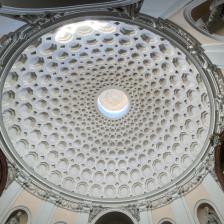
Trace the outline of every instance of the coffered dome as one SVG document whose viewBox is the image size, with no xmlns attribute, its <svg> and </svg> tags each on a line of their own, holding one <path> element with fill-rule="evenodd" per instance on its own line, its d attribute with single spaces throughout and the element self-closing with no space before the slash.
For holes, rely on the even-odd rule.
<svg viewBox="0 0 224 224">
<path fill-rule="evenodd" d="M 184 181 L 185 176 L 194 169 L 207 149 L 208 145 L 208 136 L 212 133 L 214 108 L 211 100 L 212 94 L 207 77 L 197 69 L 190 56 L 185 54 L 182 46 L 176 44 L 169 38 L 139 25 L 117 20 L 89 20 L 65 25 L 52 30 L 35 39 L 17 58 L 10 69 L 7 76 L 2 78 L 2 105 L 3 125 L 2 132 L 8 148 L 14 155 L 17 161 L 32 175 L 36 176 L 40 184 L 49 186 L 72 197 L 95 201 L 122 201 L 148 197 Z"/>
</svg>

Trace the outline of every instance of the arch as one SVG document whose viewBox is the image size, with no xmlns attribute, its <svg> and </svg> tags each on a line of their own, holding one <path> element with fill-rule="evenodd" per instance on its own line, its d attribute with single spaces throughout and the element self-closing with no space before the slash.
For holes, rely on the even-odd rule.
<svg viewBox="0 0 224 224">
<path fill-rule="evenodd" d="M 133 224 L 138 224 L 138 223 L 131 214 L 127 211 L 120 209 L 108 209 L 104 211 L 103 211 L 96 216 L 90 223 L 91 224 L 97 224 L 97 221 L 102 217 L 107 214 L 112 213 L 120 213 L 126 216 L 130 219 Z"/>
<path fill-rule="evenodd" d="M 224 223 L 224 220 L 222 216 L 221 215 L 220 211 L 219 211 L 214 203 L 208 200 L 204 199 L 202 199 L 197 202 L 194 208 L 194 218 L 197 224 L 207 224 L 205 217 L 204 218 L 205 210 L 204 210 L 207 206 L 209 210 L 212 211 L 213 215 L 214 213 L 220 221 L 220 224 L 223 223 Z"/>
<path fill-rule="evenodd" d="M 175 224 L 175 223 L 172 219 L 168 218 L 164 218 L 160 220 L 158 224 Z"/>
<path fill-rule="evenodd" d="M 7 183 L 8 172 L 8 168 L 7 161 L 5 156 L 1 150 L 0 148 L 0 197 L 5 188 Z"/>
<path fill-rule="evenodd" d="M 58 221 L 53 224 L 68 224 L 66 222 L 62 221 Z"/>
<path fill-rule="evenodd" d="M 96 224 L 111 224 L 116 223 L 129 224 L 133 224 L 133 222 L 128 216 L 123 213 L 119 212 L 110 212 L 108 213 L 107 213 L 100 217 L 96 222 Z"/>
<path fill-rule="evenodd" d="M 216 146 L 214 152 L 215 150 L 215 171 L 218 179 L 223 190 L 224 192 L 224 172 L 223 174 L 224 170 L 224 132 L 223 132 L 219 135 L 220 139 L 220 144 Z"/>
<path fill-rule="evenodd" d="M 198 31 L 209 37 L 214 39 L 223 41 L 224 39 L 223 30 L 221 27 L 220 31 L 213 31 L 215 30 L 210 28 L 215 27 L 214 23 L 208 20 L 211 18 L 214 13 L 215 12 L 210 10 L 212 10 L 217 7 L 217 6 L 213 4 L 211 0 L 196 0 L 194 1 L 193 1 L 185 7 L 184 12 L 184 16 L 187 22 Z M 219 6 L 223 7 L 220 1 Z M 220 16 L 220 22 L 222 21 Z M 209 30 L 211 31 L 209 33 L 208 29 Z"/>
<path fill-rule="evenodd" d="M 8 212 L 5 218 L 4 220 L 3 218 L 3 224 L 7 224 L 8 220 L 9 222 L 10 217 L 14 216 L 12 215 L 18 215 L 15 213 L 22 212 L 25 214 L 21 214 L 24 216 L 21 218 L 21 223 L 18 224 L 31 224 L 31 213 L 29 209 L 27 207 L 23 206 L 18 206 L 16 207 L 15 207 Z"/>
</svg>

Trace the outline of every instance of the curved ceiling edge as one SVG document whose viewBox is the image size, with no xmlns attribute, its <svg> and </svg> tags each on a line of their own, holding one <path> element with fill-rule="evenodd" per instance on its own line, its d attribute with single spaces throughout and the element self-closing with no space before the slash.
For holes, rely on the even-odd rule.
<svg viewBox="0 0 224 224">
<path fill-rule="evenodd" d="M 39 14 L 43 15 L 44 14 L 54 13 L 75 11 L 97 9 L 109 7 L 107 8 L 113 8 L 126 6 L 139 3 L 142 0 L 113 0 L 103 1 L 99 0 L 91 1 L 87 0 L 83 1 L 78 1 L 74 3 L 74 1 L 58 2 L 47 1 L 41 2 L 33 2 L 35 3 L 25 0 L 21 1 L 6 1 L 0 2 L 1 4 L 0 10 L 0 14 L 25 15 L 24 14 L 30 15 Z"/>
</svg>

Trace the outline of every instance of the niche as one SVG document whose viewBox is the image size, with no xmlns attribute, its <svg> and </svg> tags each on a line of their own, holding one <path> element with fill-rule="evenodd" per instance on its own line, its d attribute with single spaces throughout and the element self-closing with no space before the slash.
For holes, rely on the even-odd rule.
<svg viewBox="0 0 224 224">
<path fill-rule="evenodd" d="M 197 210 L 197 217 L 199 221 L 200 224 L 206 224 L 210 223 L 215 224 L 222 224 L 219 217 L 218 216 L 215 210 L 211 205 L 207 203 L 204 203 L 200 205 Z"/>
<path fill-rule="evenodd" d="M 5 156 L 1 150 L 0 148 L 0 197 L 5 188 L 7 183 L 8 169 L 7 161 Z"/>
<path fill-rule="evenodd" d="M 158 223 L 161 224 L 174 224 L 173 220 L 172 220 L 168 218 L 164 218 Z"/>
<path fill-rule="evenodd" d="M 224 25 L 223 27 L 224 19 L 224 3 L 223 1 L 203 0 L 205 1 L 198 0 L 194 0 L 196 1 L 193 1 L 186 7 L 184 12 L 186 20 L 194 27 L 206 35 L 210 37 L 212 37 L 216 39 L 223 39 L 224 35 Z"/>
<path fill-rule="evenodd" d="M 223 190 L 224 190 L 224 132 L 222 132 L 219 137 L 220 139 L 220 144 L 215 147 L 215 171 L 218 179 Z"/>
<path fill-rule="evenodd" d="M 21 209 L 19 209 L 11 213 L 6 222 L 4 223 L 7 224 L 27 224 L 28 222 L 28 217 L 27 213 L 23 210 Z"/>
</svg>

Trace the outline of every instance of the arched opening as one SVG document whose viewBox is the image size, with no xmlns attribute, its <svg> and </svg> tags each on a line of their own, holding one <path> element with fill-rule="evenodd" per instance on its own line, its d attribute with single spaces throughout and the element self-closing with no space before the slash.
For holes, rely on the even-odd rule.
<svg viewBox="0 0 224 224">
<path fill-rule="evenodd" d="M 204 203 L 200 205 L 197 210 L 197 217 L 198 219 L 200 224 L 214 223 L 215 224 L 222 224 L 219 217 L 216 212 L 214 208 L 209 204 L 208 203 Z"/>
<path fill-rule="evenodd" d="M 217 39 L 223 38 L 224 34 L 223 21 L 224 23 L 224 2 L 222 1 L 203 0 L 205 1 L 197 0 L 191 2 L 185 9 L 185 16 L 188 22 L 190 22 L 193 27 L 194 27 L 205 34 L 216 39 L 219 38 Z"/>
<path fill-rule="evenodd" d="M 8 218 L 5 223 L 6 224 L 27 224 L 28 222 L 28 215 L 24 210 L 20 209 L 13 211 Z"/>
<path fill-rule="evenodd" d="M 5 156 L 1 150 L 0 151 L 0 197 L 5 188 L 7 182 L 8 170 L 7 161 Z"/>
<path fill-rule="evenodd" d="M 120 212 L 110 212 L 102 216 L 97 220 L 95 224 L 134 224 L 130 217 L 129 217 L 126 215 Z"/>
<path fill-rule="evenodd" d="M 224 190 L 224 132 L 222 133 L 221 133 L 219 137 L 220 139 L 220 144 L 215 147 L 215 171 L 218 179 L 223 190 Z"/>
<path fill-rule="evenodd" d="M 159 224 L 174 224 L 175 222 L 169 218 L 162 218 L 164 219 L 160 220 Z"/>
<path fill-rule="evenodd" d="M 213 33 L 223 35 L 223 29 L 224 9 L 224 5 L 222 1 L 215 3 L 214 1 L 208 0 L 195 7 L 192 11 L 192 17 L 195 21 L 206 29 L 208 30 L 208 32 L 212 34 Z"/>
</svg>

